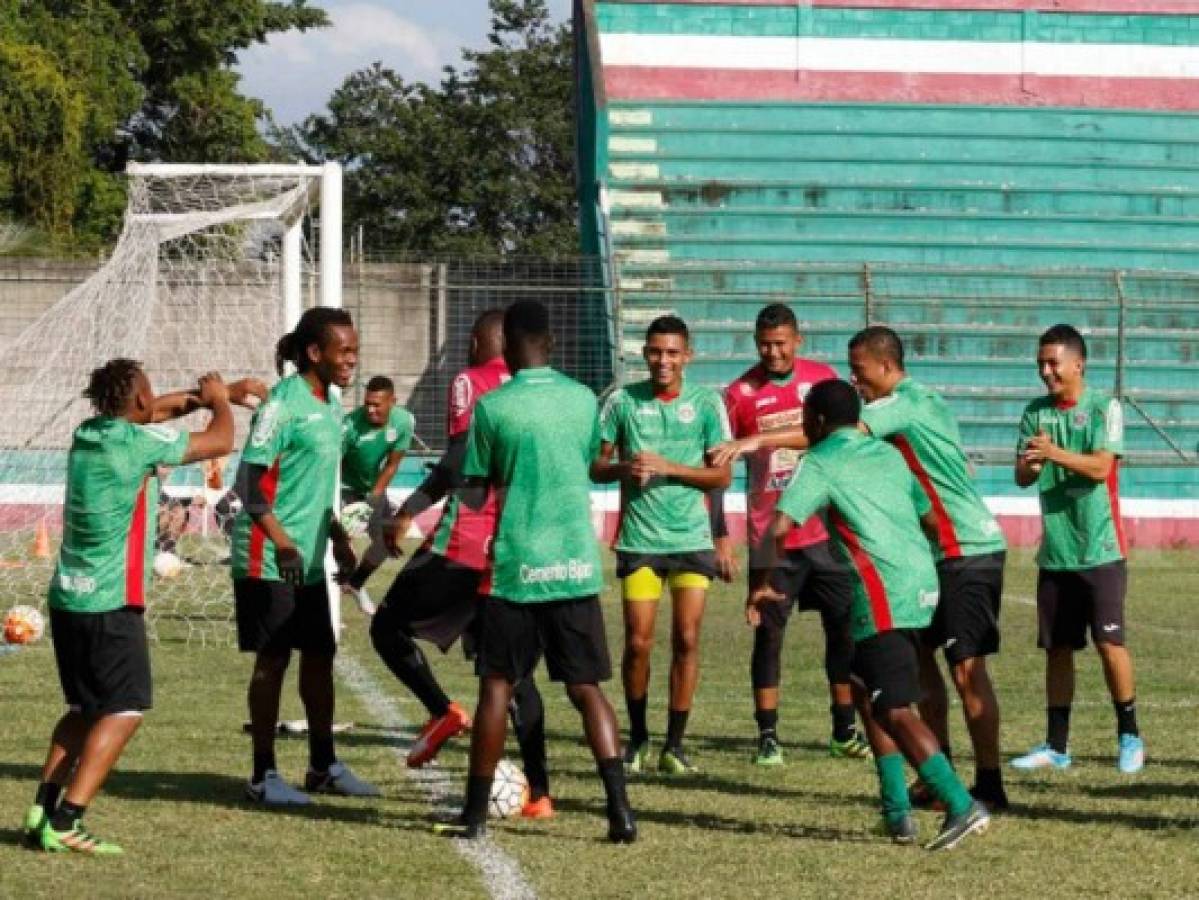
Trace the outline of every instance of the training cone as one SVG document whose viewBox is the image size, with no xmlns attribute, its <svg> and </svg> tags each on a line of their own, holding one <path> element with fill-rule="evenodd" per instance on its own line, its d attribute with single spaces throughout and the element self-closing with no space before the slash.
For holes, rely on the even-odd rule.
<svg viewBox="0 0 1199 900">
<path fill-rule="evenodd" d="M 47 523 L 45 517 L 39 521 L 32 550 L 33 556 L 40 559 L 48 559 L 52 556 L 50 540 Z"/>
</svg>

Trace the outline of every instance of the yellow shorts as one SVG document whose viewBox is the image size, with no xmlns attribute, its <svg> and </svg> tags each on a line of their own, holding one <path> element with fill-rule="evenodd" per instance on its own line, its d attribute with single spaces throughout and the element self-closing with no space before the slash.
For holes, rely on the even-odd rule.
<svg viewBox="0 0 1199 900">
<path fill-rule="evenodd" d="M 662 595 L 664 583 L 668 583 L 671 589 L 697 588 L 706 590 L 710 585 L 710 578 L 704 575 L 692 572 L 679 571 L 668 573 L 666 578 L 661 577 L 649 566 L 643 566 L 622 579 L 622 592 L 624 600 L 633 602 L 658 601 Z"/>
</svg>

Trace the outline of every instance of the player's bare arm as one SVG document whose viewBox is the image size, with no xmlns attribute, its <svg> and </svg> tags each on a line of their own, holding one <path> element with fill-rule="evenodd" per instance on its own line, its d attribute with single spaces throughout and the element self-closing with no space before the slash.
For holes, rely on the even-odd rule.
<svg viewBox="0 0 1199 900">
<path fill-rule="evenodd" d="M 731 465 L 689 466 L 669 460 L 655 453 L 644 451 L 635 455 L 629 465 L 629 471 L 632 478 L 639 480 L 644 484 L 654 477 L 668 478 L 685 485 L 706 491 L 726 489 L 731 481 Z"/>
<path fill-rule="evenodd" d="M 159 423 L 169 421 L 209 406 L 203 401 L 199 387 L 188 390 L 172 392 L 155 397 L 152 422 Z M 227 385 L 228 402 L 251 409 L 255 408 L 268 396 L 268 389 L 264 382 L 255 378 L 245 378 Z"/>
<path fill-rule="evenodd" d="M 1108 478 L 1115 461 L 1115 454 L 1105 450 L 1091 453 L 1073 453 L 1055 445 L 1049 435 L 1042 431 L 1029 440 L 1022 458 L 1030 467 L 1047 463 L 1052 463 L 1096 482 L 1103 482 Z"/>
<path fill-rule="evenodd" d="M 615 461 L 616 445 L 611 442 L 602 442 L 597 458 L 590 467 L 590 476 L 592 481 L 600 484 L 611 483 L 628 479 L 632 477 L 632 466 L 630 461 Z"/>
<path fill-rule="evenodd" d="M 727 465 L 744 456 L 753 454 L 761 449 L 783 449 L 806 450 L 810 444 L 801 426 L 793 426 L 730 441 L 718 445 L 712 452 L 712 465 Z"/>
<path fill-rule="evenodd" d="M 198 392 L 200 407 L 211 409 L 212 417 L 205 431 L 191 434 L 182 460 L 184 464 L 226 455 L 232 451 L 234 439 L 234 420 L 227 387 L 218 373 L 209 373 L 200 379 Z"/>
<path fill-rule="evenodd" d="M 405 456 L 404 452 L 392 451 L 388 456 L 384 465 L 381 469 L 371 492 L 371 497 L 377 500 L 385 497 L 387 489 L 396 475 Z"/>
</svg>

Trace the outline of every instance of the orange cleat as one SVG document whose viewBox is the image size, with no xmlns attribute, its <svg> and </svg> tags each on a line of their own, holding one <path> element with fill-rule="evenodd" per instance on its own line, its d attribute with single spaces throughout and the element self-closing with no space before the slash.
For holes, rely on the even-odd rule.
<svg viewBox="0 0 1199 900">
<path fill-rule="evenodd" d="M 555 813 L 552 801 L 550 795 L 546 795 L 536 800 L 530 800 L 524 804 L 521 810 L 521 817 L 529 819 L 549 819 L 554 818 Z"/>
<path fill-rule="evenodd" d="M 413 768 L 422 767 L 434 759 L 447 740 L 470 729 L 471 723 L 469 715 L 456 703 L 451 703 L 448 710 L 444 715 L 430 719 L 422 729 L 407 756 L 406 762 L 408 767 Z"/>
</svg>

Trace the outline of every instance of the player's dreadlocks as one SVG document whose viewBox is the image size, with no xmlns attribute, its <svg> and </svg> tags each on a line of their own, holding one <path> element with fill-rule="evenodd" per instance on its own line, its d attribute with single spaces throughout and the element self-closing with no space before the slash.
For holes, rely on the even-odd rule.
<svg viewBox="0 0 1199 900">
<path fill-rule="evenodd" d="M 276 345 L 276 367 L 278 374 L 283 375 L 287 363 L 293 364 L 298 372 L 303 373 L 311 366 L 307 356 L 307 348 L 313 344 L 323 347 L 328 339 L 328 328 L 339 326 L 352 326 L 353 322 L 350 313 L 344 309 L 328 307 L 315 307 L 305 311 L 292 332 L 285 334 Z"/>
<path fill-rule="evenodd" d="M 98 414 L 109 416 L 119 416 L 124 413 L 136 383 L 136 377 L 143 370 L 140 362 L 125 358 L 114 358 L 91 372 L 88 384 L 82 395 L 90 401 Z"/>
</svg>

